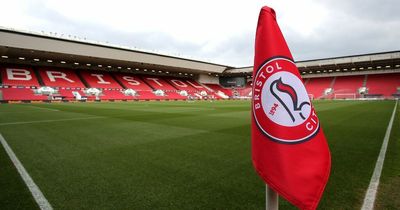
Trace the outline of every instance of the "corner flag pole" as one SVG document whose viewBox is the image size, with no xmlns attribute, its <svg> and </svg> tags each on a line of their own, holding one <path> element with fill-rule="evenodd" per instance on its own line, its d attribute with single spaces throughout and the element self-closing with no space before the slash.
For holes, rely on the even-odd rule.
<svg viewBox="0 0 400 210">
<path fill-rule="evenodd" d="M 279 202 L 278 198 L 279 198 L 278 194 L 271 188 L 266 185 L 266 210 L 278 210 L 279 208 Z"/>
</svg>

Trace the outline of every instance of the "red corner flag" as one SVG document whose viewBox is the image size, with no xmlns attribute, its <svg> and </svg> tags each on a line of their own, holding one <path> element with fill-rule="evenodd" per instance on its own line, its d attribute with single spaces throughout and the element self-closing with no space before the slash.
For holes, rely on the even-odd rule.
<svg viewBox="0 0 400 210">
<path fill-rule="evenodd" d="M 268 7 L 263 7 L 260 12 L 256 35 L 253 80 L 252 117 L 252 158 L 256 171 L 269 186 L 294 205 L 301 209 L 316 209 L 322 195 L 330 173 L 330 152 L 318 118 L 311 103 L 295 63 L 277 23 L 274 10 Z"/>
</svg>

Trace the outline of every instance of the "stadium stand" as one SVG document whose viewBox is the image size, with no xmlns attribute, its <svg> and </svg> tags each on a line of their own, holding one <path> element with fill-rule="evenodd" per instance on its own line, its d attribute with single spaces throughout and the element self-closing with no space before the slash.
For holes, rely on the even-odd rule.
<svg viewBox="0 0 400 210">
<path fill-rule="evenodd" d="M 368 75 L 367 81 L 366 82 L 366 86 L 368 89 L 368 93 L 367 95 L 371 96 L 386 97 L 390 97 L 394 95 L 394 94 L 398 94 L 398 89 L 400 86 L 400 75 L 399 73 L 395 74 L 378 74 Z"/>
<path fill-rule="evenodd" d="M 183 100 L 188 98 L 179 94 L 180 90 L 169 83 L 167 79 L 161 77 L 153 76 L 143 76 L 142 79 L 145 83 L 149 85 L 153 90 L 155 95 L 151 97 L 149 93 L 141 91 L 138 93 L 143 97 L 145 96 L 150 97 L 146 99 L 166 100 L 168 99 L 175 100 Z M 156 95 L 157 92 L 161 94 L 161 95 L 157 94 Z"/>
<path fill-rule="evenodd" d="M 178 78 L 166 78 L 166 82 L 167 81 L 173 86 L 177 89 L 180 90 L 184 90 L 190 92 L 195 92 L 199 90 L 197 89 L 185 81 Z"/>
<path fill-rule="evenodd" d="M 1 68 L 1 71 L 2 85 L 9 86 L 32 87 L 39 87 L 40 85 L 36 76 L 32 68 L 22 67 L 3 67 L 5 68 Z"/>
<path fill-rule="evenodd" d="M 179 90 L 178 89 L 169 84 L 169 83 L 162 78 L 154 76 L 144 76 L 143 79 L 147 84 L 155 90 L 173 91 Z"/>
<path fill-rule="evenodd" d="M 205 84 L 205 85 L 213 90 L 219 97 L 224 98 L 229 98 L 233 97 L 233 94 L 231 89 L 224 88 L 218 84 Z"/>
<path fill-rule="evenodd" d="M 223 98 L 216 94 L 216 91 L 210 88 L 203 85 L 192 79 L 185 79 L 187 80 L 183 80 L 186 82 L 196 89 L 197 90 L 195 93 L 191 93 L 197 98 L 202 99 L 219 99 Z"/>
<path fill-rule="evenodd" d="M 55 98 L 60 98 L 63 100 L 76 100 L 77 98 L 73 92 L 77 93 L 82 96 L 86 95 L 82 92 L 80 90 L 85 88 L 85 86 L 74 70 L 65 69 L 51 68 L 38 68 L 40 78 L 38 79 L 42 81 L 43 85 L 57 89 L 57 91 L 51 95 Z M 85 97 L 88 98 L 95 98 L 93 97 Z"/>
<path fill-rule="evenodd" d="M 153 99 L 160 99 L 153 93 L 153 89 L 148 85 L 139 77 L 135 75 L 123 73 L 114 73 L 114 75 L 117 81 L 121 84 L 127 89 L 131 89 L 135 91 L 136 92 L 135 96 L 128 97 L 128 99 L 148 100 Z"/>
<path fill-rule="evenodd" d="M 66 100 L 75 100 L 76 98 L 74 94 L 72 93 L 75 92 L 79 92 L 80 95 L 83 95 L 83 93 L 77 90 L 72 90 L 69 88 L 67 89 L 63 88 L 58 90 L 58 95 L 56 96 L 59 96 Z"/>
<path fill-rule="evenodd" d="M 215 98 L 245 97 L 251 95 L 251 82 L 247 83 L 244 88 L 235 88 L 231 89 L 225 88 L 217 84 L 206 84 L 206 87 L 191 79 L 167 78 L 152 76 L 143 76 L 143 79 L 136 75 L 124 73 L 116 73 L 112 76 L 110 73 L 97 72 L 93 73 L 85 72 L 80 73 L 89 86 L 101 89 L 98 99 L 105 100 L 185 100 L 188 96 L 182 96 L 178 91 L 187 91 L 189 95 L 202 99 L 204 96 L 200 95 L 200 91 L 206 91 L 208 96 Z M 87 94 L 84 90 L 85 86 L 75 71 L 64 69 L 39 68 L 38 72 L 41 77 L 37 78 L 32 68 L 19 68 L 1 68 L 2 84 L 1 93 L 2 97 L 0 100 L 13 100 L 17 101 L 26 100 L 48 100 L 49 96 L 36 94 L 34 89 L 40 87 L 40 78 L 43 82 L 43 85 L 56 88 L 57 92 L 52 95 L 55 97 L 60 97 L 64 100 L 76 100 L 76 94 L 79 94 L 82 98 L 90 100 L 97 99 L 94 95 Z M 364 83 L 368 89 L 366 96 L 382 97 L 389 98 L 399 94 L 398 89 L 400 86 L 400 74 L 378 74 L 368 75 L 368 79 L 365 81 L 365 75 L 310 78 L 305 80 L 305 84 L 308 92 L 313 95 L 314 99 L 332 98 L 341 99 L 359 97 L 358 90 Z M 330 96 L 323 94 L 327 88 L 332 88 L 333 92 Z M 157 88 L 164 91 L 164 95 L 156 95 L 154 92 Z M 134 94 L 125 94 L 123 89 L 130 89 L 134 90 Z M 226 97 L 221 96 L 218 92 L 223 93 Z"/>
<path fill-rule="evenodd" d="M 245 87 L 225 88 L 218 84 L 200 84 L 194 79 L 171 77 L 149 76 L 140 76 L 133 74 L 116 72 L 112 73 L 104 72 L 65 69 L 45 67 L 39 67 L 34 69 L 30 67 L 6 67 L 0 68 L 1 72 L 0 100 L 7 101 L 40 101 L 56 99 L 69 100 L 185 100 L 189 98 L 205 99 L 210 98 L 218 99 L 241 98 L 250 98 L 252 89 L 250 80 Z M 342 99 L 364 97 L 390 98 L 399 96 L 400 78 L 400 73 L 393 73 L 389 74 L 378 74 L 347 76 L 316 77 L 304 79 L 304 83 L 308 92 L 315 99 Z M 49 87 L 54 88 L 53 94 L 40 94 L 39 90 L 44 87 Z M 358 94 L 360 87 L 366 87 L 368 91 L 363 95 Z M 329 88 L 332 92 L 326 93 Z M 95 92 L 91 92 L 93 88 Z"/>
<path fill-rule="evenodd" d="M 358 89 L 362 87 L 365 76 L 363 75 L 360 75 L 356 76 L 337 76 L 332 87 L 334 92 L 334 98 L 336 99 L 355 98 L 359 96 L 358 91 Z"/>
<path fill-rule="evenodd" d="M 60 87 L 67 88 L 65 87 L 74 88 L 85 88 L 85 86 L 74 71 L 73 70 L 59 69 L 39 68 L 39 74 L 45 86 L 55 87 L 62 88 Z"/>
<path fill-rule="evenodd" d="M 143 90 L 145 91 L 138 91 L 138 96 L 136 98 L 140 100 L 162 100 L 167 98 L 164 96 L 158 96 L 153 93 L 153 91 Z"/>
<path fill-rule="evenodd" d="M 40 100 L 40 101 L 44 100 L 48 100 L 48 96 L 38 95 L 34 93 L 34 89 L 26 88 L 1 88 L 0 91 L 1 91 L 3 100 L 18 101 L 36 101 Z"/>
<path fill-rule="evenodd" d="M 131 74 L 115 73 L 115 78 L 127 88 L 133 89 L 139 91 L 152 91 L 152 88 L 142 81 L 142 79 L 136 76 Z"/>
<path fill-rule="evenodd" d="M 207 91 L 207 88 L 202 85 L 196 81 L 192 79 L 186 79 L 185 81 L 197 90 L 200 91 Z"/>
<path fill-rule="evenodd" d="M 97 72 L 93 71 L 89 72 L 90 71 L 81 71 L 80 73 L 84 81 L 92 88 L 98 88 L 117 89 L 123 89 L 118 83 L 118 82 L 114 80 L 110 74 L 103 72 Z"/>
<path fill-rule="evenodd" d="M 314 99 L 318 99 L 326 97 L 324 93 L 326 89 L 331 87 L 331 82 L 332 84 L 333 78 L 331 77 L 323 77 L 319 78 L 311 78 L 307 81 L 306 86 L 307 91 L 310 96 Z"/>
<path fill-rule="evenodd" d="M 252 90 L 251 81 L 247 83 L 245 87 L 241 88 L 237 88 L 233 90 L 237 93 L 238 98 L 239 97 L 250 97 L 252 92 Z"/>
<path fill-rule="evenodd" d="M 48 100 L 47 96 L 38 95 L 34 92 L 36 88 L 40 86 L 38 79 L 32 68 L 20 67 L 5 67 L 1 68 L 1 72 L 2 84 L 0 90 L 1 94 L 1 100 L 9 101 L 20 101 L 41 100 Z"/>
<path fill-rule="evenodd" d="M 100 97 L 103 100 L 131 100 L 136 98 L 134 96 L 126 95 L 121 92 L 121 90 L 103 90 Z"/>
<path fill-rule="evenodd" d="M 178 100 L 182 100 L 188 98 L 185 96 L 183 96 L 178 93 L 174 91 L 167 91 L 166 94 L 166 99 Z"/>
</svg>

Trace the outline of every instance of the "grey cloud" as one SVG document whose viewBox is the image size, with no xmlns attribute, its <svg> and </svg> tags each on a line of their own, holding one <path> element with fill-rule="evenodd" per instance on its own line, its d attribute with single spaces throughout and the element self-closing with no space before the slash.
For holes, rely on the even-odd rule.
<svg viewBox="0 0 400 210">
<path fill-rule="evenodd" d="M 111 44 L 128 46 L 153 51 L 158 51 L 169 52 L 175 54 L 199 56 L 205 57 L 195 52 L 200 52 L 201 45 L 197 45 L 192 43 L 177 40 L 166 34 L 155 31 L 139 33 L 129 33 L 120 31 L 116 31 L 104 26 L 101 22 L 93 23 L 87 22 L 84 20 L 78 21 L 74 21 L 66 17 L 62 16 L 58 13 L 48 8 L 41 1 L 33 1 L 28 7 L 28 11 L 32 16 L 44 20 L 48 20 L 46 25 L 33 26 L 32 30 L 38 31 L 43 30 L 47 32 L 57 32 L 58 35 L 63 34 L 66 36 L 70 35 L 95 41 L 107 42 Z"/>
<path fill-rule="evenodd" d="M 224 41 L 217 46 L 212 52 L 203 52 L 209 55 L 219 63 L 237 67 L 246 66 L 253 64 L 254 54 L 254 44 L 255 34 L 252 32 L 246 32 L 248 33 L 239 34 L 229 37 Z"/>
<path fill-rule="evenodd" d="M 400 50 L 400 14 L 397 10 L 400 6 L 400 1 L 391 0 L 373 1 L 364 1 L 360 0 L 350 1 L 325 0 L 320 2 L 330 9 L 328 20 L 316 30 L 312 35 L 305 37 L 287 28 L 282 28 L 295 60 L 304 60 L 338 56 L 396 50 Z M 248 66 L 253 64 L 254 34 L 256 29 L 232 35 L 222 42 L 217 44 L 210 50 L 204 50 L 204 46 L 209 43 L 195 44 L 175 39 L 168 35 L 155 31 L 143 33 L 129 33 L 113 30 L 103 26 L 102 23 L 89 23 L 84 20 L 77 22 L 60 15 L 55 11 L 49 9 L 39 1 L 33 1 L 28 8 L 28 12 L 33 16 L 46 20 L 47 25 L 32 26 L 35 31 L 43 30 L 86 37 L 91 40 L 106 41 L 113 44 L 118 44 L 152 50 L 190 55 L 199 58 L 208 58 L 214 62 L 234 66 Z"/>
<path fill-rule="evenodd" d="M 340 1 L 334 0 L 325 0 L 327 1 L 322 1 L 327 7 L 331 9 L 333 13 L 337 12 L 340 13 L 344 13 L 353 16 L 359 17 L 360 19 L 378 21 L 392 21 L 400 18 L 400 13 L 397 11 L 400 7 L 400 1 L 396 0 L 375 0 L 371 1 L 359 0 L 344 1 L 344 0 Z"/>
<path fill-rule="evenodd" d="M 312 36 L 308 37 L 303 37 L 292 31 L 286 31 L 286 38 L 296 60 L 302 60 L 358 54 L 372 53 L 384 51 L 392 51 L 400 49 L 400 42 L 397 41 L 400 36 L 400 15 L 395 12 L 393 8 L 400 8 L 400 2 L 388 0 L 384 1 L 327 1 L 331 11 L 328 21 L 318 28 Z"/>
</svg>

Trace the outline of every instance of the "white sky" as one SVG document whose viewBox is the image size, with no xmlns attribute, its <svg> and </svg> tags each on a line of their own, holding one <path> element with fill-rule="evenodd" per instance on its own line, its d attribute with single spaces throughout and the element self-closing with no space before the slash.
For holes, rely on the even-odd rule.
<svg viewBox="0 0 400 210">
<path fill-rule="evenodd" d="M 129 1 L 119 0 L 108 1 L 74 0 L 63 1 L 47 0 L 15 0 L 2 2 L 2 10 L 0 14 L 0 26 L 39 32 L 43 31 L 82 37 L 97 41 L 106 41 L 110 43 L 169 53 L 234 66 L 245 66 L 252 65 L 253 61 L 254 36 L 259 12 L 262 6 L 267 5 L 274 8 L 277 13 L 278 22 L 283 32 L 296 60 L 313 59 L 325 57 L 367 53 L 400 49 L 398 38 L 400 34 L 400 16 L 395 8 L 400 8 L 399 1 L 391 0 L 371 0 L 366 3 L 361 0 L 348 1 L 344 0 L 304 0 L 300 1 L 290 0 L 271 0 L 267 1 L 253 0 L 203 0 L 199 1 L 187 0 L 153 0 L 141 1 L 133 0 Z"/>
</svg>

